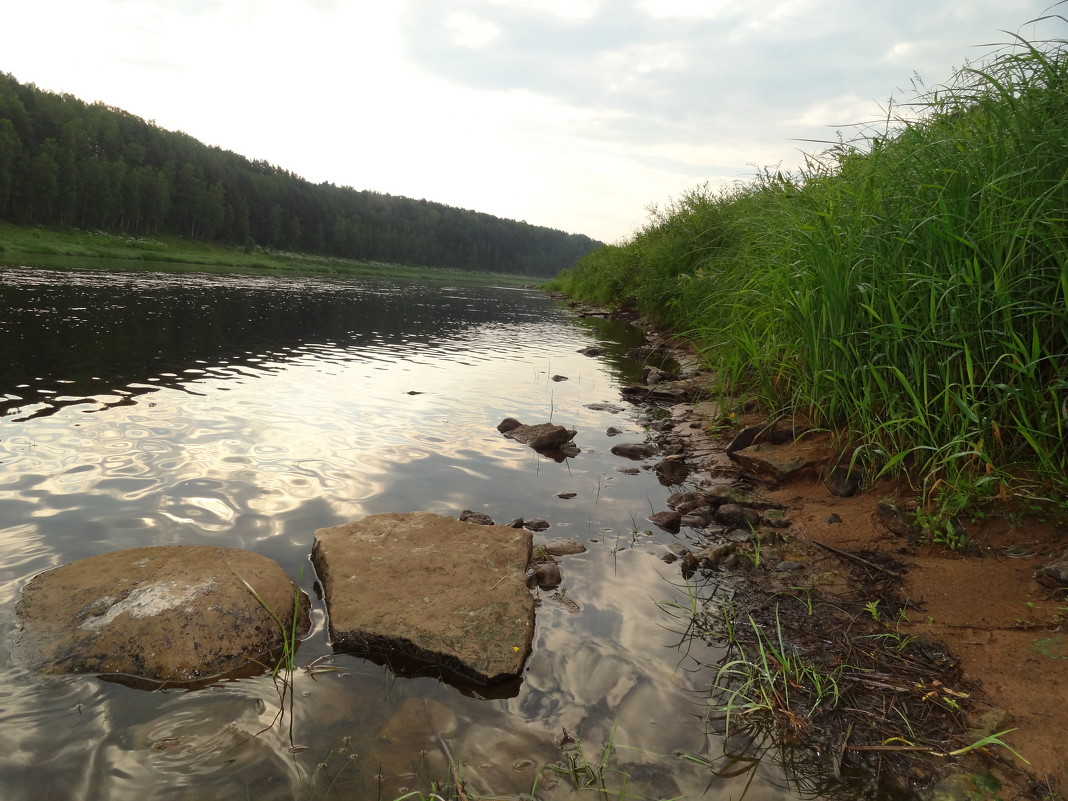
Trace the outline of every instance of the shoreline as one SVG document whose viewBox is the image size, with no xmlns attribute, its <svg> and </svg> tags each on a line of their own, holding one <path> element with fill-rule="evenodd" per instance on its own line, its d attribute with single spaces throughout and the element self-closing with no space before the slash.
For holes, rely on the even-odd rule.
<svg viewBox="0 0 1068 801">
<path fill-rule="evenodd" d="M 762 445 L 771 454 L 794 456 L 799 448 L 823 456 L 784 481 L 768 480 L 731 449 L 737 435 L 769 424 L 756 410 L 735 415 L 700 397 L 708 380 L 690 346 L 657 332 L 634 314 L 623 319 L 643 329 L 654 348 L 665 349 L 682 365 L 695 399 L 684 403 L 645 402 L 671 412 L 670 424 L 654 426 L 649 438 L 667 458 L 684 462 L 690 474 L 685 484 L 707 494 L 698 501 L 684 499 L 652 522 L 700 526 L 706 548 L 677 550 L 684 577 L 733 575 L 743 589 L 732 600 L 734 645 L 747 657 L 774 644 L 761 636 L 782 631 L 789 649 L 835 680 L 839 712 L 822 710 L 806 718 L 786 705 L 770 712 L 781 737 L 796 738 L 823 754 L 817 761 L 828 777 L 848 774 L 850 766 L 875 772 L 894 791 L 921 798 L 944 798 L 943 792 L 969 792 L 968 799 L 1058 798 L 1068 784 L 1068 769 L 1060 749 L 1068 737 L 1068 710 L 1050 702 L 1068 686 L 1068 597 L 1035 581 L 1036 571 L 1067 550 L 1068 533 L 1051 523 L 1008 515 L 987 517 L 965 525 L 968 546 L 963 552 L 921 540 L 909 517 L 920 495 L 901 482 L 885 480 L 861 487 L 848 497 L 832 494 L 825 482 L 839 456 L 830 450 L 830 435 L 816 433 Z M 760 516 L 753 533 L 762 536 L 731 540 L 727 518 L 716 511 L 704 526 L 683 506 L 704 501 L 726 486 L 746 493 Z M 721 621 L 704 619 L 705 635 L 725 639 Z M 576 314 L 621 317 L 572 303 Z M 777 508 L 785 519 L 769 524 L 762 511 Z M 859 670 L 835 672 L 838 665 L 867 661 Z M 866 721 L 844 707 L 866 707 Z M 721 678 L 740 680 L 740 674 L 721 673 Z"/>
</svg>

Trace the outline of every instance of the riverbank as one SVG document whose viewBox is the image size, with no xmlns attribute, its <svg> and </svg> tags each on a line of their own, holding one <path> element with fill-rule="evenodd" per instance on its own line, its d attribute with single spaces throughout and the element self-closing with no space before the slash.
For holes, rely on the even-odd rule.
<svg viewBox="0 0 1068 801">
<path fill-rule="evenodd" d="M 1062 749 L 1068 737 L 1068 709 L 1049 702 L 1068 686 L 1068 597 L 1034 578 L 1068 549 L 1068 530 L 1034 516 L 1013 513 L 989 515 L 962 523 L 969 547 L 956 551 L 924 538 L 914 519 L 920 494 L 900 479 L 867 480 L 835 469 L 839 455 L 828 432 L 808 431 L 803 420 L 771 422 L 761 408 L 733 411 L 731 404 L 708 398 L 710 377 L 688 346 L 652 334 L 653 341 L 689 366 L 683 385 L 688 401 L 670 404 L 671 392 L 651 386 L 670 415 L 657 423 L 651 436 L 660 452 L 687 465 L 686 490 L 650 518 L 660 525 L 699 532 L 700 541 L 676 553 L 699 602 L 681 626 L 689 636 L 712 638 L 731 646 L 730 658 L 709 668 L 719 726 L 775 732 L 776 745 L 793 763 L 799 786 L 816 782 L 867 775 L 879 779 L 880 789 L 920 798 L 1061 799 L 1068 780 Z M 733 574 L 740 588 L 724 603 L 717 578 Z"/>
<path fill-rule="evenodd" d="M 454 283 L 520 286 L 532 283 L 532 278 L 505 274 L 468 272 L 455 270 L 361 261 L 275 250 L 259 247 L 239 248 L 173 236 L 137 237 L 100 231 L 86 231 L 45 226 L 22 226 L 0 221 L 0 264 L 49 267 L 58 266 L 100 267 L 111 269 L 149 266 L 171 270 L 216 270 L 285 274 L 325 274 L 342 276 L 410 280 L 444 280 Z"/>
<path fill-rule="evenodd" d="M 837 433 L 852 449 L 851 462 L 873 473 L 915 483 L 924 498 L 919 522 L 929 539 L 961 548 L 959 527 L 1012 499 L 1019 509 L 1068 520 L 1068 266 L 1063 210 L 1068 206 L 1068 119 L 1062 87 L 1068 84 L 1068 39 L 1016 43 L 959 72 L 946 85 L 893 105 L 910 110 L 907 118 L 888 117 L 885 128 L 847 130 L 839 144 L 808 156 L 798 170 L 763 169 L 752 181 L 717 190 L 700 186 L 658 209 L 630 240 L 594 251 L 548 285 L 585 303 L 633 309 L 694 343 L 716 375 L 716 390 Z"/>
</svg>

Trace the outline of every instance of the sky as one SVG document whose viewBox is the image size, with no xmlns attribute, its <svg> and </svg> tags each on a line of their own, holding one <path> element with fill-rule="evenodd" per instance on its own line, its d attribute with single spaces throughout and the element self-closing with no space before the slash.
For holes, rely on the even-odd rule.
<svg viewBox="0 0 1068 801">
<path fill-rule="evenodd" d="M 957 67 L 980 60 L 1014 31 L 1029 39 L 1067 37 L 1065 20 L 1026 24 L 1047 13 L 1068 15 L 1068 5 L 1041 0 L 339 0 L 0 0 L 0 70 L 40 88 L 108 104 L 215 146 L 279 166 L 313 181 L 424 199 L 590 236 L 611 243 L 627 240 L 648 221 L 651 207 L 663 208 L 696 186 L 721 187 L 750 180 L 763 167 L 794 169 L 811 153 L 848 126 L 884 118 L 889 100 L 907 102 L 917 75 L 928 88 L 947 82 Z"/>
</svg>

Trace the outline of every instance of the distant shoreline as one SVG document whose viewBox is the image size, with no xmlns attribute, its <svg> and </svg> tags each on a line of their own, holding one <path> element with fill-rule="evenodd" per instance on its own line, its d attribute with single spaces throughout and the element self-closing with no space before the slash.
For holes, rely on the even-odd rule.
<svg viewBox="0 0 1068 801">
<path fill-rule="evenodd" d="M 0 221 L 0 266 L 24 266 L 65 268 L 84 267 L 96 269 L 151 269 L 181 271 L 210 271 L 217 270 L 283 274 L 317 274 L 388 279 L 442 281 L 477 284 L 500 283 L 517 286 L 539 282 L 537 278 L 512 274 L 470 272 L 451 269 L 371 262 L 274 250 L 259 247 L 243 248 L 188 239 L 176 236 L 142 237 L 48 226 L 20 225 Z"/>
</svg>

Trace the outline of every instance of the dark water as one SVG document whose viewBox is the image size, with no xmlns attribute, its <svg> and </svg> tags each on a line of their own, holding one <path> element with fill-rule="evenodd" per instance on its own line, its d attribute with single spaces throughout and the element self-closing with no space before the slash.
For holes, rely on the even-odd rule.
<svg viewBox="0 0 1068 801">
<path fill-rule="evenodd" d="M 620 360 L 587 358 L 576 351 L 601 339 L 621 351 L 634 331 L 585 328 L 538 293 L 501 288 L 399 285 L 327 279 L 0 268 L 0 626 L 8 645 L 15 635 L 14 605 L 25 582 L 42 570 L 94 554 L 136 546 L 204 543 L 246 548 L 275 558 L 313 596 L 314 573 L 308 560 L 314 530 L 375 513 L 425 510 L 454 516 L 467 507 L 501 520 L 541 516 L 554 523 L 547 536 L 575 536 L 590 552 L 563 560 L 564 592 L 542 594 L 534 650 L 517 697 L 493 700 L 473 697 L 432 678 L 400 678 L 378 664 L 330 652 L 320 601 L 297 663 L 339 667 L 324 673 L 297 672 L 285 704 L 269 676 L 225 682 L 197 691 L 144 692 L 84 676 L 42 678 L 26 673 L 0 650 L 0 799 L 393 798 L 448 776 L 447 755 L 460 765 L 474 796 L 569 798 L 573 785 L 545 768 L 562 757 L 554 741 L 564 729 L 581 739 L 592 761 L 614 737 L 605 781 L 631 798 L 713 797 L 794 798 L 771 763 L 743 771 L 723 763 L 723 739 L 709 735 L 701 720 L 710 673 L 698 664 L 714 655 L 681 640 L 660 602 L 688 603 L 677 570 L 657 559 L 671 535 L 638 533 L 669 492 L 648 472 L 624 476 L 611 444 L 645 439 L 636 409 L 614 414 L 584 408 L 589 402 L 616 402 L 628 368 Z M 505 416 L 577 427 L 581 455 L 559 464 L 500 436 L 494 427 Z M 685 754 L 711 761 L 725 777 Z M 628 433 L 610 441 L 608 425 Z"/>
</svg>

